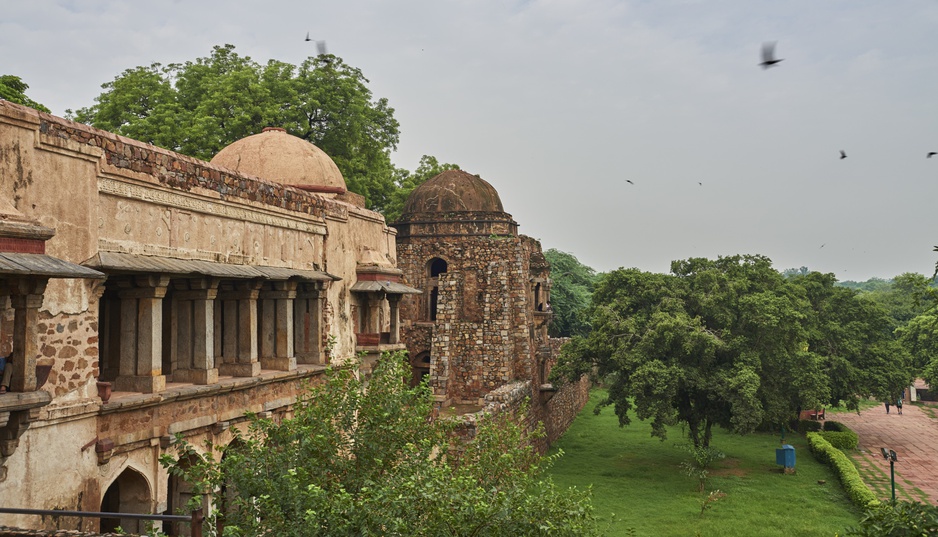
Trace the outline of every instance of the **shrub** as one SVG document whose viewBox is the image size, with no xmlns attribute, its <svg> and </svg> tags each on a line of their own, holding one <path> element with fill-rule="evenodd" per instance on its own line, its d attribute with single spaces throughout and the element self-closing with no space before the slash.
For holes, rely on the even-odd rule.
<svg viewBox="0 0 938 537">
<path fill-rule="evenodd" d="M 849 431 L 823 431 L 818 433 L 831 444 L 838 449 L 844 451 L 856 449 L 858 442 L 858 437 L 856 433 Z"/>
<path fill-rule="evenodd" d="M 806 435 L 808 440 L 809 448 L 816 459 L 832 467 L 838 476 L 848 497 L 856 505 L 860 507 L 866 507 L 878 505 L 879 501 L 863 481 L 851 460 L 839 449 L 835 447 L 819 433 L 810 432 Z"/>
<path fill-rule="evenodd" d="M 838 421 L 832 420 L 824 422 L 823 430 L 828 431 L 837 432 L 850 431 L 850 429 L 844 424 Z"/>
<path fill-rule="evenodd" d="M 917 502 L 889 502 L 869 507 L 861 519 L 859 528 L 849 528 L 845 535 L 849 537 L 926 537 L 938 534 L 938 507 Z"/>
<path fill-rule="evenodd" d="M 823 425 L 820 421 L 810 420 L 798 420 L 798 433 L 805 434 L 809 432 L 816 432 L 822 430 Z"/>
</svg>

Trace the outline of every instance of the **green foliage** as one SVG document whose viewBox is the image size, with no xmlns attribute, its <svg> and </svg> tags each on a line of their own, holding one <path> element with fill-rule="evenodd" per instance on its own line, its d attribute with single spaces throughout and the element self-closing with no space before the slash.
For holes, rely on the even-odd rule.
<svg viewBox="0 0 938 537">
<path fill-rule="evenodd" d="M 844 536 L 848 537 L 925 537 L 938 535 L 938 506 L 930 505 L 918 502 L 888 502 L 868 508 L 861 519 L 859 527 L 848 529 Z"/>
<path fill-rule="evenodd" d="M 680 466 L 686 475 L 698 481 L 698 492 L 703 492 L 706 486 L 710 470 L 714 462 L 726 458 L 723 452 L 708 446 L 697 446 L 689 444 L 680 446 L 691 455 L 690 459 L 682 462 Z"/>
<path fill-rule="evenodd" d="M 700 514 L 701 518 L 704 515 L 705 511 L 712 508 L 714 503 L 721 499 L 726 497 L 726 494 L 719 490 L 714 490 L 709 493 L 701 502 L 701 507 Z"/>
<path fill-rule="evenodd" d="M 928 386 L 933 387 L 938 386 L 938 357 L 935 357 L 927 364 L 922 373 L 922 378 L 924 379 Z"/>
<path fill-rule="evenodd" d="M 865 507 L 879 504 L 879 501 L 863 481 L 855 465 L 841 450 L 836 448 L 819 433 L 811 433 L 806 434 L 810 451 L 818 460 L 832 467 L 838 476 L 848 497 L 856 506 Z"/>
<path fill-rule="evenodd" d="M 846 425 L 841 422 L 833 420 L 825 420 L 823 424 L 823 430 L 826 431 L 841 432 L 848 431 L 852 432 L 852 430 Z"/>
<path fill-rule="evenodd" d="M 858 444 L 858 435 L 852 431 L 820 431 L 819 434 L 834 447 L 843 451 L 856 449 Z"/>
<path fill-rule="evenodd" d="M 576 257 L 569 253 L 561 252 L 555 249 L 548 249 L 543 253 L 551 268 L 551 282 L 550 301 L 554 317 L 548 330 L 551 337 L 586 336 L 590 330 L 587 314 L 597 276 L 594 269 L 580 263 Z"/>
<path fill-rule="evenodd" d="M 823 424 L 818 421 L 814 420 L 798 420 L 797 431 L 802 434 L 805 434 L 809 432 L 817 432 L 822 430 Z"/>
<path fill-rule="evenodd" d="M 18 104 L 25 105 L 43 112 L 50 113 L 48 108 L 26 96 L 25 92 L 29 87 L 20 77 L 12 75 L 0 75 L 0 99 L 6 100 Z"/>
<path fill-rule="evenodd" d="M 783 424 L 800 408 L 820 408 L 841 400 L 855 410 L 861 399 L 872 397 L 893 401 L 914 376 L 910 356 L 893 336 L 893 322 L 885 306 L 848 288 L 836 287 L 834 275 L 796 271 L 787 278 L 772 269 L 770 260 L 762 256 L 730 256 L 712 260 L 696 258 L 672 262 L 671 275 L 653 274 L 625 268 L 603 275 L 596 284 L 590 314 L 591 334 L 577 337 L 563 347 L 555 373 L 573 379 L 593 369 L 611 381 L 608 399 L 600 406 L 613 405 L 622 425 L 630 424 L 628 410 L 635 407 L 638 419 L 650 421 L 653 436 L 665 437 L 665 425 L 685 423 L 695 445 L 707 445 L 714 425 L 740 433 Z"/>
<path fill-rule="evenodd" d="M 427 385 L 408 388 L 409 373 L 405 356 L 401 353 L 382 357 L 367 382 L 356 375 L 353 368 L 330 369 L 323 383 L 312 387 L 295 405 L 295 416 L 280 423 L 254 418 L 249 430 L 223 451 L 224 455 L 217 463 L 217 448 L 187 465 L 170 465 L 202 494 L 225 487 L 229 491 L 224 516 L 225 536 L 468 535 L 591 535 L 596 533 L 588 492 L 558 489 L 542 472 L 554 459 L 540 457 L 525 441 L 526 435 L 504 415 L 481 421 L 476 437 L 456 451 L 451 449 L 453 421 L 428 419 L 432 405 Z M 193 447 L 180 443 L 180 460 L 193 461 Z M 206 530 L 216 527 L 220 514 L 217 510 L 209 515 Z"/>
<path fill-rule="evenodd" d="M 386 99 L 374 99 L 362 72 L 332 55 L 309 57 L 298 66 L 271 59 L 264 65 L 237 54 L 233 45 L 214 46 L 210 57 L 164 66 L 158 63 L 126 70 L 112 81 L 102 85 L 104 91 L 92 106 L 68 113 L 75 119 L 100 128 L 208 161 L 225 146 L 249 135 L 259 133 L 265 126 L 278 126 L 316 145 L 332 158 L 342 173 L 349 189 L 364 196 L 371 207 L 377 210 L 387 207 L 396 188 L 390 154 L 399 140 L 399 126 Z"/>
<path fill-rule="evenodd" d="M 899 341 L 910 354 L 916 370 L 921 371 L 927 368 L 932 359 L 938 355 L 938 310 L 933 309 L 912 319 L 906 324 L 899 327 L 896 331 Z"/>
</svg>

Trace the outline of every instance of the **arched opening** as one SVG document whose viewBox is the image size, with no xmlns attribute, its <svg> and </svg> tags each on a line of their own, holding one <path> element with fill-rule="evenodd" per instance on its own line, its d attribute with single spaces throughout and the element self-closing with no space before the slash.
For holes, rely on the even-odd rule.
<svg viewBox="0 0 938 537">
<path fill-rule="evenodd" d="M 419 353 L 411 359 L 412 377 L 411 376 L 410 386 L 415 387 L 421 383 L 430 373 L 431 357 L 429 352 L 425 351 L 420 353 Z"/>
<path fill-rule="evenodd" d="M 216 535 L 224 535 L 224 529 L 228 519 L 234 508 L 235 500 L 237 493 L 234 486 L 230 481 L 230 478 L 226 475 L 221 481 L 221 486 L 216 492 L 214 500 L 217 511 L 216 524 Z M 242 447 L 244 443 L 236 437 L 225 449 L 222 455 L 222 469 L 229 455 L 229 453 Z"/>
<path fill-rule="evenodd" d="M 103 497 L 101 507 L 102 512 L 147 514 L 151 513 L 152 501 L 150 487 L 145 477 L 137 471 L 128 466 L 108 488 Z M 119 526 L 126 533 L 137 534 L 145 532 L 145 521 L 127 518 L 102 518 L 100 528 L 101 533 L 115 532 Z"/>
<path fill-rule="evenodd" d="M 427 265 L 428 271 L 427 290 L 426 294 L 427 300 L 426 318 L 431 321 L 435 321 L 437 317 L 439 276 L 441 274 L 447 272 L 448 266 L 447 262 L 440 258 L 432 258 Z"/>
<path fill-rule="evenodd" d="M 435 258 L 430 261 L 429 266 L 430 274 L 430 278 L 437 278 L 439 274 L 447 272 L 448 265 L 446 261 L 440 258 Z"/>
<path fill-rule="evenodd" d="M 176 515 L 190 515 L 191 511 L 188 504 L 195 495 L 194 488 L 179 475 L 170 474 L 168 478 L 167 497 L 167 509 L 165 514 Z M 190 524 L 176 522 L 163 522 L 163 531 L 169 536 L 190 536 Z M 179 460 L 178 465 L 180 469 L 187 469 L 197 462 L 196 455 L 191 455 L 187 458 Z M 204 505 L 204 512 L 208 512 Z"/>
<path fill-rule="evenodd" d="M 534 302 L 537 311 L 544 311 L 544 306 L 541 299 L 541 284 L 536 282 L 534 289 Z"/>
</svg>

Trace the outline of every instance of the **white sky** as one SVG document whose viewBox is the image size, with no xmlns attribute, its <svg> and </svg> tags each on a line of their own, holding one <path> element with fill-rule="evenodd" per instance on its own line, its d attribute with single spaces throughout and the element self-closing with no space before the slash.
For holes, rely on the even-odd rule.
<svg viewBox="0 0 938 537">
<path fill-rule="evenodd" d="M 401 126 L 401 140 L 393 161 L 412 171 L 424 153 L 459 165 L 491 182 L 524 232 L 602 272 L 625 266 L 666 273 L 672 260 L 744 253 L 767 255 L 779 270 L 804 266 L 848 280 L 891 277 L 907 271 L 931 275 L 938 257 L 934 210 L 938 196 L 938 157 L 925 159 L 926 152 L 938 150 L 938 3 L 933 0 L 676 1 L 556 0 L 328 0 L 208 1 L 8 0 L 0 11 L 0 73 L 20 76 L 30 87 L 26 94 L 58 114 L 91 105 L 105 83 L 132 66 L 189 61 L 209 55 L 214 45 L 234 44 L 237 52 L 263 64 L 271 58 L 297 64 L 316 51 L 305 35 L 326 41 L 330 52 L 363 71 L 375 96 L 388 99 Z M 762 42 L 777 41 L 781 64 L 767 71 L 757 67 Z"/>
</svg>

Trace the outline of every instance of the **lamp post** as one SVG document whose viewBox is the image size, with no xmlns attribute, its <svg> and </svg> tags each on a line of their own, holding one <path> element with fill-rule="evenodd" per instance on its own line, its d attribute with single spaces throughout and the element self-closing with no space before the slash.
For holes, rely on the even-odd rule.
<svg viewBox="0 0 938 537">
<path fill-rule="evenodd" d="M 885 459 L 889 461 L 890 465 L 891 488 L 892 496 L 892 500 L 894 504 L 896 500 L 895 486 L 894 467 L 895 462 L 897 462 L 897 455 L 895 451 L 890 449 L 885 448 L 881 448 L 881 453 Z"/>
</svg>

